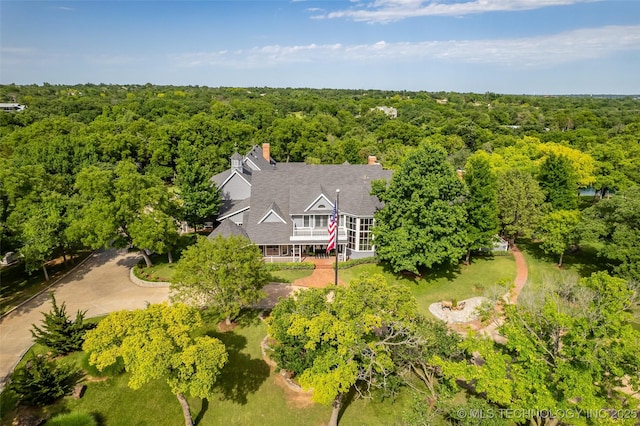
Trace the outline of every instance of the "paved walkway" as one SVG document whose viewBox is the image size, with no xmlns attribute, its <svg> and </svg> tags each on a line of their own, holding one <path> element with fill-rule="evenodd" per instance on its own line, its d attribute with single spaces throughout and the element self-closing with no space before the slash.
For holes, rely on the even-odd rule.
<svg viewBox="0 0 640 426">
<path fill-rule="evenodd" d="M 78 310 L 87 310 L 87 317 L 100 316 L 116 310 L 143 308 L 149 303 L 159 303 L 168 299 L 169 288 L 144 288 L 133 285 L 129 279 L 129 270 L 139 259 L 137 254 L 113 249 L 94 252 L 89 259 L 55 284 L 49 291 L 54 291 L 58 304 L 66 303 L 67 313 L 73 317 Z M 42 312 L 49 312 L 51 308 L 48 290 L 19 307 L 0 320 L 0 388 L 3 388 L 7 378 L 16 365 L 33 343 L 30 331 L 32 324 L 39 324 L 43 318 Z"/>
<path fill-rule="evenodd" d="M 54 291 L 58 304 L 66 303 L 67 313 L 74 318 L 78 310 L 87 311 L 86 317 L 101 316 L 117 310 L 143 308 L 149 303 L 160 303 L 169 299 L 169 286 L 141 287 L 133 284 L 129 278 L 130 268 L 139 261 L 139 255 L 122 250 L 109 249 L 95 252 L 82 264 L 63 277 L 49 289 L 19 307 L 0 319 L 0 390 L 4 388 L 7 379 L 17 364 L 33 343 L 30 331 L 33 324 L 40 324 L 43 317 L 42 313 L 51 311 L 49 292 Z M 264 287 L 267 297 L 255 306 L 264 309 L 272 308 L 281 297 L 288 297 L 302 288 L 298 286 L 273 283 Z"/>
<path fill-rule="evenodd" d="M 449 327 L 461 334 L 465 335 L 468 330 L 474 330 L 489 337 L 498 343 L 503 343 L 506 341 L 504 337 L 498 333 L 498 329 L 504 322 L 502 307 L 498 303 L 496 310 L 498 314 L 497 318 L 486 325 L 481 324 L 478 320 L 465 323 L 449 324 Z M 528 269 L 525 258 L 518 248 L 514 246 L 511 250 L 515 260 L 516 266 L 516 277 L 514 280 L 514 287 L 502 298 L 510 304 L 516 304 L 519 296 L 525 285 L 528 279 Z"/>
<path fill-rule="evenodd" d="M 325 258 L 323 259 L 319 259 L 307 260 L 313 262 L 316 266 L 311 275 L 297 280 L 293 283 L 297 286 L 309 288 L 309 287 L 318 288 L 323 288 L 335 283 L 335 269 L 334 271 L 335 258 Z M 338 283 L 340 285 L 345 285 L 345 283 L 339 276 Z"/>
</svg>

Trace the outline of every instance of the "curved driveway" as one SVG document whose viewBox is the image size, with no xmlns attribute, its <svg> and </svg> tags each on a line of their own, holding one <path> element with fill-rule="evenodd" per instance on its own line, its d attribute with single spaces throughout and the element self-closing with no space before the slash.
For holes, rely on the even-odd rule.
<svg viewBox="0 0 640 426">
<path fill-rule="evenodd" d="M 0 390 L 4 387 L 7 378 L 24 354 L 33 343 L 30 331 L 33 323 L 39 325 L 43 317 L 42 312 L 49 312 L 51 308 L 49 291 L 54 291 L 58 304 L 66 303 L 67 313 L 73 318 L 78 310 L 87 310 L 87 317 L 100 316 L 116 310 L 143 308 L 149 303 L 159 303 L 168 299 L 169 288 L 147 288 L 135 286 L 129 279 L 129 270 L 139 259 L 137 254 L 121 250 L 110 249 L 94 252 L 90 258 L 59 281 L 47 291 L 20 306 L 0 320 Z"/>
</svg>

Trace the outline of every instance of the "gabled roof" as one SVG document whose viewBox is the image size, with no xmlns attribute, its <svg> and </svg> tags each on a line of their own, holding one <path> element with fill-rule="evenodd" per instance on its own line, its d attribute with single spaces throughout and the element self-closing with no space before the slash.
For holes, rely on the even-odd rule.
<svg viewBox="0 0 640 426">
<path fill-rule="evenodd" d="M 262 147 L 254 145 L 244 158 L 244 163 L 250 163 L 249 166 L 252 170 L 266 170 L 271 168 L 275 165 L 275 161 L 270 157 L 268 162 L 264 157 Z"/>
<path fill-rule="evenodd" d="M 287 244 L 293 228 L 288 219 L 291 215 L 313 214 L 313 211 L 304 210 L 323 193 L 329 200 L 335 199 L 335 190 L 340 188 L 340 212 L 357 216 L 372 216 L 374 212 L 383 206 L 377 197 L 370 195 L 372 179 L 390 179 L 392 172 L 384 169 L 379 165 L 310 165 L 302 163 L 282 163 L 273 168 L 252 173 L 251 209 L 245 214 L 243 226 L 252 241 L 257 244 Z M 279 207 L 283 217 L 288 223 L 260 222 L 274 203 Z M 323 215 L 328 211 L 322 211 Z"/>
<path fill-rule="evenodd" d="M 272 202 L 268 210 L 258 222 L 260 224 L 264 223 L 267 218 L 271 215 L 275 215 L 279 220 L 282 223 L 287 223 L 286 216 L 283 215 L 278 205 L 274 202 Z M 274 222 L 269 222 L 272 223 Z"/>
<path fill-rule="evenodd" d="M 223 220 L 218 227 L 208 235 L 207 239 L 212 239 L 218 236 L 228 237 L 231 236 L 242 236 L 246 238 L 250 238 L 242 227 L 237 225 L 232 221 L 228 219 Z"/>
<path fill-rule="evenodd" d="M 331 208 L 333 208 L 335 200 L 335 192 L 333 196 L 328 194 L 328 192 L 324 190 L 324 189 L 321 184 L 320 187 L 320 194 L 316 196 L 313 200 L 304 210 L 304 212 L 308 212 L 311 211 L 314 206 L 322 199 L 326 200 L 327 204 L 331 206 Z M 309 195 L 313 195 L 313 192 L 312 194 Z"/>
<path fill-rule="evenodd" d="M 246 210 L 250 208 L 250 198 L 242 200 L 224 200 L 220 209 L 218 216 L 218 220 L 221 220 L 238 213 Z"/>
</svg>

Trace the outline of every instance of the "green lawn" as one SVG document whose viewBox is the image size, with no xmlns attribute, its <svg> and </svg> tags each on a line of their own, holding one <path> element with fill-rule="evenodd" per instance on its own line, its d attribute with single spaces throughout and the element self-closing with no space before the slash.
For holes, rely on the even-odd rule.
<svg viewBox="0 0 640 426">
<path fill-rule="evenodd" d="M 609 269 L 605 260 L 597 255 L 597 247 L 589 245 L 581 246 L 579 250 L 574 253 L 569 253 L 565 254 L 562 267 L 557 266 L 558 259 L 554 256 L 547 255 L 539 248 L 539 244 L 528 239 L 522 239 L 517 242 L 517 245 L 524 255 L 526 259 L 529 273 L 528 282 L 532 288 L 536 288 L 545 282 L 556 280 L 565 277 L 579 278 L 588 276 L 597 271 Z"/>
<path fill-rule="evenodd" d="M 304 270 L 278 270 L 271 272 L 272 279 L 271 280 L 272 282 L 287 283 L 292 283 L 296 280 L 304 278 L 309 276 L 313 273 L 313 269 L 306 269 Z"/>
<path fill-rule="evenodd" d="M 512 282 L 516 276 L 515 261 L 511 255 L 505 256 L 478 256 L 473 258 L 470 265 L 460 265 L 453 267 L 441 268 L 426 274 L 422 277 L 417 279 L 408 277 L 397 276 L 380 264 L 373 264 L 359 265 L 339 271 L 341 279 L 348 282 L 363 274 L 370 274 L 379 273 L 384 275 L 388 282 L 395 282 L 408 287 L 417 300 L 419 312 L 426 315 L 431 315 L 428 310 L 429 305 L 444 299 L 449 300 L 454 299 L 461 300 L 477 296 L 483 296 L 490 287 L 502 281 Z"/>
<path fill-rule="evenodd" d="M 327 423 L 331 412 L 330 407 L 309 402 L 306 397 L 300 398 L 280 386 L 277 373 L 271 372 L 261 356 L 260 342 L 266 334 L 266 328 L 253 311 L 240 318 L 240 325 L 232 332 L 218 333 L 212 325 L 199 333 L 220 338 L 225 344 L 230 356 L 230 360 L 219 379 L 215 397 L 208 401 L 193 398 L 189 401 L 193 416 L 199 425 L 289 425 L 293 426 L 322 425 Z M 83 397 L 78 400 L 67 397 L 49 409 L 52 414 L 63 411 L 83 411 L 92 413 L 98 417 L 101 425 L 136 425 L 171 426 L 183 424 L 182 413 L 177 400 L 163 381 L 155 381 L 133 391 L 127 387 L 128 373 L 113 377 L 93 378 L 86 382 L 87 388 Z M 410 402 L 409 392 L 405 391 L 394 401 L 367 400 L 357 399 L 351 400 L 342 414 L 341 425 L 388 425 L 401 424 L 401 415 Z M 63 361 L 86 367 L 86 354 L 78 353 L 68 357 Z M 3 416 L 7 415 L 9 402 L 4 394 Z M 5 417 L 2 424 L 11 424 Z M 36 346 L 36 352 L 44 349 Z"/>
</svg>

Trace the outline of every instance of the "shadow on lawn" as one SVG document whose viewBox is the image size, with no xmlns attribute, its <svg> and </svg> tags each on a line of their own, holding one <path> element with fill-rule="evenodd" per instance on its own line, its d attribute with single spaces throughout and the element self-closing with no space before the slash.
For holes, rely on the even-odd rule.
<svg viewBox="0 0 640 426">
<path fill-rule="evenodd" d="M 270 374 L 270 370 L 267 364 L 261 359 L 253 359 L 250 355 L 241 352 L 247 345 L 247 339 L 243 336 L 238 335 L 232 332 L 222 333 L 210 332 L 206 335 L 220 339 L 226 347 L 229 357 L 229 361 L 222 371 L 217 381 L 217 389 L 222 393 L 221 400 L 229 400 L 243 405 L 247 403 L 247 395 L 256 392 L 268 378 Z"/>
</svg>

